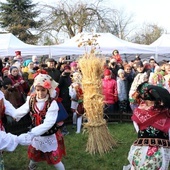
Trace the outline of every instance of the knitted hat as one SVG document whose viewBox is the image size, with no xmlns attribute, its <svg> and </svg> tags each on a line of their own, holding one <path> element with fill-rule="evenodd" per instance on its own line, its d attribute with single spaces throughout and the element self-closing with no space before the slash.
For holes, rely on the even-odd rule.
<svg viewBox="0 0 170 170">
<path fill-rule="evenodd" d="M 15 51 L 16 56 L 19 55 L 21 55 L 21 51 Z"/>
<path fill-rule="evenodd" d="M 33 75 L 34 79 L 37 75 L 42 74 L 48 74 L 46 70 L 42 69 L 38 69 Z"/>
<path fill-rule="evenodd" d="M 10 74 L 11 73 L 13 69 L 17 69 L 18 71 L 18 67 L 14 66 L 11 66 L 9 70 L 10 70 Z"/>
<path fill-rule="evenodd" d="M 107 69 L 105 69 L 104 74 L 104 76 L 108 76 L 111 75 L 111 70 Z"/>
<path fill-rule="evenodd" d="M 37 56 L 35 55 L 32 56 L 32 60 L 33 62 L 36 58 L 37 60 Z"/>
<path fill-rule="evenodd" d="M 5 71 L 9 71 L 9 68 L 5 67 L 2 69 L 2 73 Z"/>
<path fill-rule="evenodd" d="M 65 65 L 64 68 L 64 70 L 71 70 L 71 69 L 70 65 Z"/>
<path fill-rule="evenodd" d="M 27 60 L 25 60 L 23 64 L 24 67 L 26 67 L 33 61 L 29 59 Z"/>
<path fill-rule="evenodd" d="M 77 63 L 76 62 L 72 62 L 70 65 L 70 67 L 77 67 Z"/>
<path fill-rule="evenodd" d="M 122 74 L 123 72 L 124 74 L 124 70 L 123 69 L 119 69 L 118 71 L 118 75 Z"/>
<path fill-rule="evenodd" d="M 72 75 L 72 82 L 81 83 L 82 79 L 82 74 L 79 72 L 74 72 Z"/>
<path fill-rule="evenodd" d="M 42 73 L 39 74 L 35 77 L 33 85 L 35 86 L 33 87 L 40 86 L 44 87 L 44 88 L 49 90 L 50 96 L 52 97 L 55 90 L 58 85 L 58 83 L 53 80 L 48 74 L 40 74 Z"/>
</svg>

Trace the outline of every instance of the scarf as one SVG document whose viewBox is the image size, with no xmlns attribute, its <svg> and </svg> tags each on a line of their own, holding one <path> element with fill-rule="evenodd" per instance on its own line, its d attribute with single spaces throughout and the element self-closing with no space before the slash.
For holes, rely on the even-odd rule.
<svg viewBox="0 0 170 170">
<path fill-rule="evenodd" d="M 148 110 L 144 109 L 136 108 L 134 111 L 133 115 L 131 119 L 137 123 L 139 127 L 140 130 L 144 130 L 145 129 L 149 126 L 151 126 L 166 133 L 168 133 L 170 126 L 170 110 L 166 108 L 156 108 L 152 106 Z"/>
</svg>

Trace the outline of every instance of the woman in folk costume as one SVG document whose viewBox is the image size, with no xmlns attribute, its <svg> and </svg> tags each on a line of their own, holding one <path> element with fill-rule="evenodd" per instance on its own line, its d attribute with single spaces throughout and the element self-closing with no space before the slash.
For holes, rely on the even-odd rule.
<svg viewBox="0 0 170 170">
<path fill-rule="evenodd" d="M 31 94 L 31 95 L 27 97 L 27 99 L 26 103 L 19 108 L 18 107 L 17 112 L 16 119 L 18 120 L 28 113 L 30 112 L 30 114 L 32 121 L 32 127 L 33 127 L 29 133 L 28 131 L 28 135 L 31 135 L 33 139 L 31 144 L 28 149 L 28 156 L 30 160 L 29 167 L 30 170 L 36 169 L 36 164 L 41 161 L 45 161 L 49 164 L 54 166 L 55 168 L 59 170 L 63 170 L 65 169 L 63 164 L 61 161 L 63 155 L 65 155 L 65 149 L 63 137 L 59 129 L 58 130 L 58 125 L 56 122 L 58 115 L 59 108 L 57 103 L 54 97 L 56 96 L 56 92 L 55 90 L 58 85 L 49 75 L 45 74 L 39 74 L 35 77 L 33 85 L 35 89 L 35 94 Z"/>
<path fill-rule="evenodd" d="M 170 159 L 170 93 L 165 89 L 159 86 L 151 85 L 145 82 L 138 86 L 137 91 L 138 95 L 135 96 L 139 98 L 144 102 L 141 102 L 139 106 L 133 111 L 132 121 L 134 122 L 134 126 L 138 134 L 138 138 L 131 147 L 128 158 L 130 165 L 124 167 L 124 170 L 130 169 L 133 170 L 161 170 L 168 170 Z"/>
<path fill-rule="evenodd" d="M 82 76 L 80 72 L 74 72 L 72 76 L 72 82 L 73 82 L 69 87 L 69 94 L 71 98 L 71 108 L 73 112 L 73 125 L 77 124 L 77 129 L 76 133 L 80 133 L 81 132 L 82 120 L 84 111 L 83 106 L 83 93 L 81 85 L 81 82 Z"/>
</svg>

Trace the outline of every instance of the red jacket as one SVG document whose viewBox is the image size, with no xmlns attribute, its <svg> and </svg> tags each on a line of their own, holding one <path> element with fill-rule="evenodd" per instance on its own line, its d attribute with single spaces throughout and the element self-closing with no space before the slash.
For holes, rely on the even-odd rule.
<svg viewBox="0 0 170 170">
<path fill-rule="evenodd" d="M 102 87 L 104 98 L 104 103 L 111 104 L 115 104 L 113 103 L 117 102 L 118 98 L 117 85 L 116 81 L 115 80 L 110 78 L 108 79 L 104 77 L 104 79 L 102 79 Z"/>
<path fill-rule="evenodd" d="M 122 64 L 123 62 L 121 57 L 118 53 L 117 55 L 114 55 L 111 57 L 117 60 L 117 64 L 118 63 Z"/>
</svg>

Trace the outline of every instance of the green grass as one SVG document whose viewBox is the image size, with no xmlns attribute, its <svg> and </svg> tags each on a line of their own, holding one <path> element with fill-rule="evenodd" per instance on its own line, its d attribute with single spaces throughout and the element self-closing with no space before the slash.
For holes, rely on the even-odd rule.
<svg viewBox="0 0 170 170">
<path fill-rule="evenodd" d="M 68 155 L 64 157 L 62 161 L 64 163 L 66 170 L 122 170 L 123 165 L 127 165 L 128 163 L 127 158 L 130 147 L 135 139 L 137 135 L 135 131 L 132 123 L 109 123 L 108 127 L 110 132 L 118 142 L 118 146 L 112 150 L 108 153 L 104 154 L 101 157 L 99 154 L 91 155 L 85 151 L 86 149 L 87 138 L 88 136 L 84 134 L 76 134 L 74 130 L 69 125 L 68 128 L 70 134 L 64 137 L 65 138 L 65 142 L 67 154 Z M 29 161 L 27 157 L 27 147 L 25 146 L 18 146 L 16 150 L 15 151 L 11 153 L 7 152 L 4 153 L 5 169 L 8 170 L 26 170 L 28 165 Z M 46 164 L 45 162 L 40 162 L 38 166 L 37 170 L 54 170 L 55 168 Z"/>
</svg>

